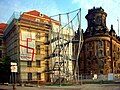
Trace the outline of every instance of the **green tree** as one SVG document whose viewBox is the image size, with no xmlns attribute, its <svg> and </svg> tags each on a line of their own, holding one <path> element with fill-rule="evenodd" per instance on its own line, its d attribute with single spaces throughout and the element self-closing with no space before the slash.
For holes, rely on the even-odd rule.
<svg viewBox="0 0 120 90">
<path fill-rule="evenodd" d="M 10 63 L 13 61 L 10 59 L 11 58 L 7 56 L 3 58 L 0 60 L 0 82 L 5 83 L 5 82 L 9 82 L 11 72 L 10 67 Z"/>
</svg>

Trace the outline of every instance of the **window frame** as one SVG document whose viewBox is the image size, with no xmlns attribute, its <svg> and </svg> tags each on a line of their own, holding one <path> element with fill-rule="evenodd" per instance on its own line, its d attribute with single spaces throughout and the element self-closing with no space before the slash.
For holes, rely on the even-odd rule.
<svg viewBox="0 0 120 90">
<path fill-rule="evenodd" d="M 28 74 L 28 81 L 32 80 L 32 73 L 30 71 Z"/>
<path fill-rule="evenodd" d="M 37 80 L 41 80 L 41 73 L 37 72 L 36 74 L 37 78 Z"/>
<path fill-rule="evenodd" d="M 32 61 L 27 61 L 27 67 L 32 67 Z"/>
<path fill-rule="evenodd" d="M 36 67 L 41 67 L 41 61 L 39 60 L 36 60 Z M 39 61 L 39 63 L 37 62 Z"/>
</svg>

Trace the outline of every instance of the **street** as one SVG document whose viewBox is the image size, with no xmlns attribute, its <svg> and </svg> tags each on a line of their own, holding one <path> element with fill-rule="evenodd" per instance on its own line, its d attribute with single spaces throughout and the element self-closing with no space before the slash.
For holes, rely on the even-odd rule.
<svg viewBox="0 0 120 90">
<path fill-rule="evenodd" d="M 17 85 L 15 90 L 120 90 L 120 84 L 84 84 L 79 86 L 78 85 L 72 86 L 63 86 L 65 87 L 61 86 L 62 87 L 56 86 L 46 86 L 32 87 L 18 86 Z M 10 85 L 6 86 L 8 85 L 0 85 L 0 90 L 13 90 L 13 87 Z"/>
</svg>

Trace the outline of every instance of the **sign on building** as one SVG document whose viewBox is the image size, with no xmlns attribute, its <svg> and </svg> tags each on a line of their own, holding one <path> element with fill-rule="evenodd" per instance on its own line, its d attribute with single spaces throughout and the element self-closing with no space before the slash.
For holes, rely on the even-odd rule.
<svg viewBox="0 0 120 90">
<path fill-rule="evenodd" d="M 10 66 L 11 72 L 17 72 L 18 70 L 17 63 L 11 62 L 11 68 Z"/>
</svg>

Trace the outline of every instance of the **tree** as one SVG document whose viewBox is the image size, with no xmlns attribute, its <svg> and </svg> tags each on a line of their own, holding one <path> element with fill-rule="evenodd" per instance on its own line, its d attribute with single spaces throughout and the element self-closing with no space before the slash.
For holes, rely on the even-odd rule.
<svg viewBox="0 0 120 90">
<path fill-rule="evenodd" d="M 2 83 L 9 82 L 11 72 L 10 68 L 10 64 L 12 60 L 11 61 L 10 57 L 6 56 L 7 57 L 3 57 L 0 61 L 0 82 Z"/>
</svg>

